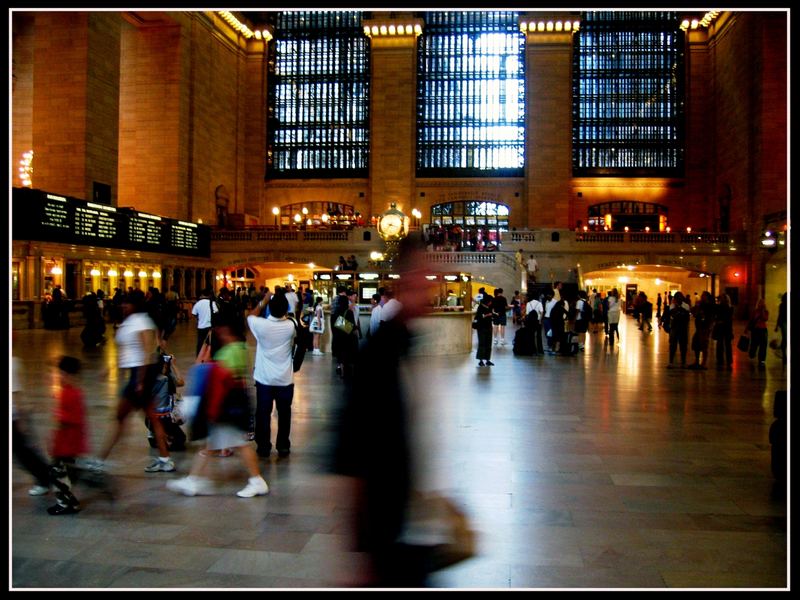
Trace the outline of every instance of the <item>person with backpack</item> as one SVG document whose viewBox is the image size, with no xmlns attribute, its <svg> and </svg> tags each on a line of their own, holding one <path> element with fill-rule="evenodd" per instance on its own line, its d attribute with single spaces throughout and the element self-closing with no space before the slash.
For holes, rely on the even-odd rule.
<svg viewBox="0 0 800 600">
<path fill-rule="evenodd" d="M 197 318 L 197 329 L 196 350 L 195 355 L 199 354 L 206 340 L 210 336 L 212 329 L 212 313 L 219 312 L 219 308 L 214 301 L 212 292 L 210 288 L 205 288 L 201 291 L 200 298 L 194 305 L 192 309 L 191 314 Z M 216 349 L 212 347 L 212 353 Z"/>
<path fill-rule="evenodd" d="M 544 307 L 532 292 L 528 292 L 527 297 L 528 302 L 525 309 L 524 324 L 526 328 L 530 328 L 533 339 L 534 354 L 544 355 L 542 339 L 542 319 L 544 312 Z"/>
<path fill-rule="evenodd" d="M 585 343 L 586 333 L 588 330 L 592 315 L 592 310 L 586 291 L 580 290 L 578 293 L 578 299 L 576 302 L 576 315 L 575 319 L 574 330 L 578 337 L 578 348 L 580 352 L 585 349 Z"/>
<path fill-rule="evenodd" d="M 288 312 L 288 302 L 284 294 L 276 293 L 269 299 L 269 308 L 270 316 L 266 318 L 260 316 L 263 309 L 263 300 L 248 314 L 247 324 L 257 343 L 254 374 L 257 398 L 255 430 L 256 451 L 259 457 L 269 457 L 272 447 L 270 436 L 270 425 L 273 405 L 277 405 L 278 421 L 278 428 L 275 446 L 280 457 L 288 456 L 290 452 L 291 407 L 294 393 L 293 366 L 293 349 L 296 332 L 294 323 L 286 317 Z"/>
<path fill-rule="evenodd" d="M 249 498 L 268 494 L 269 487 L 260 470 L 257 455 L 246 435 L 249 428 L 251 404 L 246 377 L 250 367 L 247 347 L 244 340 L 245 334 L 241 320 L 229 312 L 215 313 L 212 322 L 215 334 L 220 344 L 220 349 L 214 356 L 213 371 L 209 381 L 207 413 L 210 428 L 206 443 L 206 451 L 199 451 L 195 456 L 189 475 L 183 478 L 170 480 L 166 485 L 167 489 L 188 496 L 213 494 L 212 483 L 206 476 L 209 456 L 227 449 L 236 448 L 248 475 L 247 485 L 236 493 L 238 497 Z"/>
</svg>

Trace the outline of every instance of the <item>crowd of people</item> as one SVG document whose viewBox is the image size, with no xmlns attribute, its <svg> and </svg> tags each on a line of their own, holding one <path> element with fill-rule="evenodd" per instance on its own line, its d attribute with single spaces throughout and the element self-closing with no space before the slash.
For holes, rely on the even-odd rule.
<svg viewBox="0 0 800 600">
<path fill-rule="evenodd" d="M 715 298 L 706 290 L 693 299 L 679 291 L 657 293 L 655 314 L 653 303 L 642 290 L 630 298 L 630 309 L 620 299 L 620 292 L 615 288 L 603 293 L 593 289 L 590 294 L 580 289 L 572 299 L 561 298 L 562 282 L 556 282 L 538 296 L 529 293 L 525 301 L 519 300 L 517 291 L 510 306 L 512 316 L 521 326 L 515 337 L 515 353 L 522 355 L 546 354 L 564 356 L 571 356 L 585 349 L 586 334 L 605 334 L 604 343 L 612 349 L 619 340 L 619 323 L 622 315 L 630 311 L 638 330 L 648 334 L 653 331 L 653 322 L 669 335 L 669 360 L 666 368 L 708 369 L 711 340 L 715 342 L 715 365 L 718 370 L 730 370 L 733 364 L 734 310 L 730 297 L 724 293 Z M 490 323 L 494 325 L 495 345 L 505 343 L 505 313 L 508 306 L 501 289 L 496 289 L 493 297 L 481 288 L 476 299 L 478 303 L 475 326 L 478 334 L 477 366 L 490 365 L 492 330 Z M 761 367 L 765 366 L 768 343 L 768 312 L 764 300 L 760 299 L 751 313 L 743 332 L 742 349 Z M 777 339 L 772 343 L 786 365 L 786 293 L 782 297 L 774 332 L 781 332 L 780 343 Z M 689 351 L 693 353 L 694 361 L 688 364 Z M 679 353 L 679 364 L 675 359 Z"/>
<path fill-rule="evenodd" d="M 186 476 L 167 480 L 167 489 L 189 496 L 213 493 L 213 483 L 207 476 L 208 456 L 238 455 L 248 476 L 244 487 L 236 492 L 242 499 L 266 495 L 270 490 L 258 460 L 269 457 L 273 448 L 271 426 L 273 408 L 277 409 L 277 429 L 274 445 L 280 459 L 290 456 L 294 374 L 298 369 L 298 346 L 322 356 L 321 335 L 330 328 L 333 363 L 344 385 L 345 396 L 332 470 L 362 479 L 355 492 L 368 511 L 354 529 L 371 552 L 377 582 L 423 581 L 427 553 L 398 541 L 410 495 L 411 468 L 402 384 L 393 385 L 411 342 L 408 323 L 425 305 L 424 285 L 404 289 L 401 303 L 389 288 L 380 288 L 371 300 L 369 325 L 362 333 L 357 294 L 353 288 L 337 287 L 327 323 L 321 299 L 310 290 L 281 288 L 203 290 L 191 311 L 196 319 L 196 366 L 204 372 L 203 412 L 206 430 L 190 439 L 206 440 Z M 105 313 L 114 324 L 117 364 L 123 376 L 113 423 L 99 452 L 91 457 L 87 442 L 86 410 L 79 380 L 80 360 L 63 355 L 54 366 L 59 374 L 54 406 L 56 423 L 50 461 L 45 460 L 32 441 L 17 406 L 20 393 L 19 360 L 13 359 L 13 453 L 34 478 L 31 496 L 55 492 L 55 503 L 47 510 L 50 515 L 72 514 L 82 509 L 73 489 L 82 472 L 101 482 L 110 469 L 108 459 L 121 437 L 126 419 L 137 410 L 144 413 L 152 430 L 157 455 L 144 467 L 146 473 L 175 472 L 168 436 L 157 409 L 157 382 L 174 356 L 168 350 L 176 325 L 180 298 L 173 287 L 166 295 L 151 287 L 146 293 L 139 289 L 116 290 L 110 302 L 97 292 L 84 297 L 86 325 L 94 333 L 81 336 L 87 346 L 104 342 Z M 492 367 L 492 347 L 505 347 L 509 314 L 512 319 L 515 354 L 573 356 L 585 349 L 587 335 L 603 335 L 610 349 L 619 341 L 619 322 L 626 309 L 616 288 L 605 292 L 579 290 L 574 298 L 565 298 L 562 283 L 556 282 L 540 295 L 515 293 L 507 300 L 502 288 L 478 291 L 473 323 L 476 334 L 478 367 Z M 708 369 L 710 341 L 715 341 L 716 369 L 730 369 L 733 362 L 734 312 L 730 297 L 702 292 L 695 301 L 679 291 L 656 296 L 655 322 L 669 337 L 668 368 Z M 746 326 L 748 356 L 764 366 L 768 343 L 769 314 L 762 298 L 757 303 Z M 653 331 L 654 304 L 643 291 L 629 301 L 634 322 L 645 335 Z M 786 361 L 787 294 L 783 295 L 775 329 L 782 332 L 782 357 Z M 379 381 L 382 388 L 396 391 L 387 401 L 376 404 L 371 396 Z M 254 364 L 250 364 L 245 338 L 249 329 L 256 343 Z M 409 282 L 424 271 L 410 271 L 403 278 Z M 255 382 L 255 398 L 250 398 L 248 381 Z M 690 350 L 695 360 L 687 365 Z"/>
</svg>

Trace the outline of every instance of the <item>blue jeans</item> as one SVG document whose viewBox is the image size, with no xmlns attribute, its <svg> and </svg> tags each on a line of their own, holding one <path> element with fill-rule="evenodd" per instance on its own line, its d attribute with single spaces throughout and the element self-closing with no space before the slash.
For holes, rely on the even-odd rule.
<svg viewBox="0 0 800 600">
<path fill-rule="evenodd" d="M 257 403 L 255 425 L 255 438 L 258 454 L 268 454 L 271 450 L 271 416 L 274 402 L 277 407 L 278 417 L 278 427 L 275 447 L 279 452 L 288 451 L 290 447 L 291 410 L 294 388 L 294 383 L 287 386 L 275 386 L 267 385 L 256 382 Z"/>
</svg>

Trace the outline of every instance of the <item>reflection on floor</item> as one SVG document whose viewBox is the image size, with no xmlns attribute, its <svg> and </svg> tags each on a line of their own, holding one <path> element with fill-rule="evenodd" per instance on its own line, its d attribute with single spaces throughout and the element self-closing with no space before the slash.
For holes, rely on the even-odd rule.
<svg viewBox="0 0 800 600">
<path fill-rule="evenodd" d="M 474 354 L 416 360 L 413 368 L 420 486 L 446 492 L 468 515 L 478 536 L 478 556 L 433 575 L 431 586 L 449 588 L 777 588 L 787 587 L 787 516 L 785 495 L 774 490 L 768 436 L 775 390 L 786 388 L 786 371 L 773 354 L 761 370 L 740 352 L 731 371 L 708 371 L 666 370 L 667 338 L 661 330 L 645 335 L 623 318 L 621 344 L 609 349 L 602 333 L 588 336 L 585 352 L 576 357 L 514 357 L 511 346 L 512 326 L 507 333 L 508 345 L 493 348 L 494 367 L 477 368 Z M 77 489 L 84 508 L 78 515 L 51 517 L 45 511 L 53 496 L 29 497 L 30 477 L 13 462 L 10 480 L 12 587 L 153 588 L 324 588 L 357 586 L 365 559 L 348 545 L 350 502 L 346 482 L 324 470 L 333 410 L 341 389 L 329 356 L 309 356 L 296 378 L 291 457 L 261 460 L 271 494 L 248 500 L 234 496 L 246 478 L 238 458 L 212 458 L 218 495 L 187 498 L 166 490 L 164 481 L 187 473 L 195 448 L 175 455 L 178 473 L 144 473 L 150 450 L 141 417 L 130 418 L 124 438 L 111 455 L 119 487 L 115 503 L 90 489 Z M 81 351 L 78 327 L 65 331 L 17 331 L 13 348 L 26 369 L 26 402 L 38 440 L 49 439 L 51 378 L 47 365 L 65 351 L 82 358 L 93 448 L 97 450 L 109 427 L 118 384 L 114 341 L 95 351 Z M 189 367 L 196 337 L 192 324 L 182 322 L 170 343 L 180 366 Z"/>
</svg>

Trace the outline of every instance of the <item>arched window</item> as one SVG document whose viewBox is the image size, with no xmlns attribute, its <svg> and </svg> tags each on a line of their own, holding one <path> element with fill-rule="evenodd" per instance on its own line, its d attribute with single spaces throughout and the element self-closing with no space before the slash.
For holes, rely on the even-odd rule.
<svg viewBox="0 0 800 600">
<path fill-rule="evenodd" d="M 438 204 L 431 207 L 431 212 L 429 232 L 433 246 L 475 251 L 497 249 L 500 245 L 500 232 L 508 230 L 509 208 L 505 205 L 488 201 L 474 200 Z"/>
<path fill-rule="evenodd" d="M 524 151 L 525 101 L 524 58 L 525 36 L 520 32 L 517 12 L 484 11 L 425 12 L 425 29 L 418 41 L 417 176 L 521 176 L 523 172 Z"/>
</svg>

